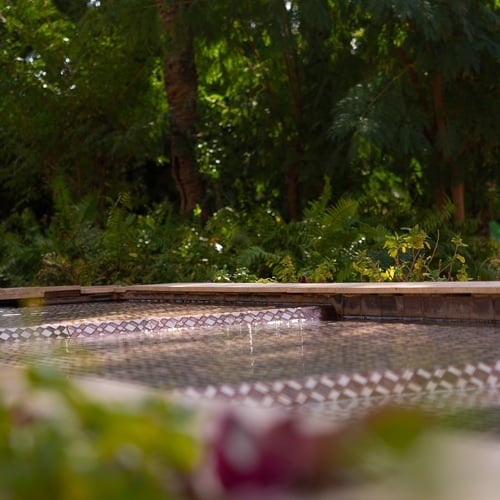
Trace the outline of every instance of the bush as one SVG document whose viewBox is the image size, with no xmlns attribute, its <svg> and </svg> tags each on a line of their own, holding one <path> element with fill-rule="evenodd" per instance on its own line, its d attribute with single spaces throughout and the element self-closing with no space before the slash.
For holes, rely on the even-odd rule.
<svg viewBox="0 0 500 500">
<path fill-rule="evenodd" d="M 0 471 L 1 478 L 0 493 L 1 498 L 37 499 L 95 499 L 174 498 L 187 497 L 185 479 L 198 463 L 200 449 L 199 444 L 191 434 L 192 428 L 188 427 L 188 413 L 160 399 L 145 399 L 135 403 L 103 404 L 89 398 L 59 374 L 39 368 L 28 370 L 24 390 L 17 392 L 11 388 L 0 399 Z M 20 380 L 13 386 L 18 389 Z"/>
<path fill-rule="evenodd" d="M 499 242 L 474 234 L 473 226 L 464 236 L 457 235 L 448 227 L 451 209 L 441 214 L 431 213 L 416 217 L 420 222 L 408 228 L 388 227 L 373 222 L 370 215 L 354 199 L 342 198 L 333 203 L 330 183 L 326 180 L 323 194 L 308 206 L 301 221 L 286 223 L 277 211 L 268 206 L 259 206 L 248 212 L 239 212 L 227 207 L 213 214 L 205 224 L 196 213 L 189 217 L 175 216 L 169 203 L 158 204 L 141 213 L 134 210 L 130 196 L 125 192 L 115 200 L 108 200 L 103 216 L 99 216 L 97 198 L 90 196 L 75 204 L 60 188 L 55 215 L 42 225 L 28 210 L 5 221 L 0 227 L 3 236 L 0 245 L 0 286 L 130 284 L 170 282 L 237 282 L 268 281 L 291 282 L 305 281 L 316 282 L 395 281 L 489 279 L 499 279 Z M 408 214 L 409 221 L 415 218 L 415 214 Z"/>
</svg>

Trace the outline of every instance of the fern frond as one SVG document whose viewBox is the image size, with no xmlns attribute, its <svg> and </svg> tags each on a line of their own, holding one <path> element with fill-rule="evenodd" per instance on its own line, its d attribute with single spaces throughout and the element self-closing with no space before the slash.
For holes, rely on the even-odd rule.
<svg viewBox="0 0 500 500">
<path fill-rule="evenodd" d="M 364 223 L 360 225 L 360 231 L 363 235 L 364 240 L 372 241 L 379 244 L 383 243 L 387 234 L 391 233 L 391 230 L 387 227 L 381 224 L 374 225 Z"/>
<path fill-rule="evenodd" d="M 335 205 L 326 209 L 320 220 L 324 231 L 327 234 L 344 231 L 348 225 L 356 218 L 359 206 L 357 200 L 346 198 L 341 198 Z"/>
<path fill-rule="evenodd" d="M 328 206 L 331 200 L 332 196 L 332 191 L 331 182 L 329 177 L 325 176 L 324 179 L 324 186 L 323 190 L 321 194 L 317 199 L 310 201 L 308 205 L 304 210 L 304 217 L 307 219 L 314 219 L 320 217 L 324 213 Z"/>
<path fill-rule="evenodd" d="M 238 265 L 249 268 L 257 262 L 265 262 L 277 260 L 278 257 L 274 253 L 266 251 L 261 246 L 254 245 L 243 250 L 239 255 L 237 259 Z"/>
<path fill-rule="evenodd" d="M 449 200 L 442 209 L 438 210 L 430 210 L 423 212 L 419 213 L 419 220 L 415 222 L 419 224 L 428 234 L 433 234 L 448 223 L 453 215 L 454 209 L 453 205 Z"/>
</svg>

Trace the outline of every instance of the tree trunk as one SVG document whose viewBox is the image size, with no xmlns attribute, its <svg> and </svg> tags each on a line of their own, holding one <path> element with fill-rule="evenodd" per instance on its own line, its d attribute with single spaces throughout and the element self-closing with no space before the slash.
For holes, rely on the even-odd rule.
<svg viewBox="0 0 500 500">
<path fill-rule="evenodd" d="M 156 1 L 161 14 L 168 41 L 164 58 L 164 84 L 168 103 L 171 122 L 170 136 L 171 146 L 171 163 L 172 173 L 180 198 L 180 210 L 183 214 L 189 212 L 199 205 L 203 208 L 205 191 L 203 181 L 197 168 L 195 154 L 198 84 L 192 31 L 186 25 L 183 16 L 192 0 L 174 0 L 168 3 L 161 0 Z"/>
<path fill-rule="evenodd" d="M 464 194 L 465 189 L 464 182 L 460 181 L 456 183 L 454 179 L 452 179 L 451 191 L 452 197 L 452 201 L 454 205 L 455 209 L 454 215 L 454 219 L 457 224 L 463 224 L 465 221 L 465 198 Z"/>
<path fill-rule="evenodd" d="M 442 83 L 442 78 L 439 70 L 434 77 L 433 86 L 433 94 L 435 114 L 436 130 L 437 138 L 442 141 L 442 150 L 441 152 L 443 163 L 446 169 L 446 176 L 449 177 L 453 204 L 455 208 L 454 219 L 457 224 L 462 224 L 465 220 L 465 183 L 456 166 L 455 160 L 449 152 L 446 143 L 446 127 Z"/>
</svg>

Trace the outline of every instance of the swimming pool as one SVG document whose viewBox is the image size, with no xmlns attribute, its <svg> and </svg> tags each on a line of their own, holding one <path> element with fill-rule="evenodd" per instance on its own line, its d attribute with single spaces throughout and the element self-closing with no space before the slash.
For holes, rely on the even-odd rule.
<svg viewBox="0 0 500 500">
<path fill-rule="evenodd" d="M 174 304 L 158 301 L 130 301 L 46 306 L 37 308 L 0 308 L 0 363 L 6 365 L 40 364 L 53 367 L 72 376 L 91 376 L 104 380 L 120 380 L 159 390 L 185 401 L 196 402 L 221 402 L 310 413 L 327 420 L 337 420 L 358 415 L 383 404 L 419 405 L 431 411 L 443 411 L 447 408 L 500 408 L 500 328 L 489 324 L 355 321 L 324 321 L 318 307 L 280 308 Z"/>
</svg>

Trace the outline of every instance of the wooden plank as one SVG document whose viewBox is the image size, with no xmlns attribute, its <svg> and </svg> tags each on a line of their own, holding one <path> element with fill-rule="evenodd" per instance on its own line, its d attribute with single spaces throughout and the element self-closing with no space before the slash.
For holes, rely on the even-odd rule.
<svg viewBox="0 0 500 500">
<path fill-rule="evenodd" d="M 169 284 L 137 285 L 125 287 L 127 291 L 140 292 L 200 293 L 221 293 L 230 294 L 253 293 L 280 294 L 323 294 L 327 295 L 336 294 L 436 294 L 487 294 L 500 295 L 500 281 L 477 281 L 475 282 L 426 282 L 404 283 L 330 283 L 326 284 L 306 283 L 301 284 L 261 283 L 177 283 Z"/>
<path fill-rule="evenodd" d="M 86 287 L 71 286 L 0 289 L 0 302 L 21 305 L 46 305 L 100 301 L 133 300 L 153 300 L 178 303 L 238 304 L 274 306 L 283 305 L 298 307 L 303 306 L 318 306 L 334 308 L 339 318 L 356 317 L 368 319 L 389 318 L 433 320 L 437 319 L 485 321 L 500 322 L 500 282 L 437 283 L 432 282 L 416 283 L 356 283 L 334 284 L 223 283 L 182 283 L 124 286 L 108 286 Z"/>
<path fill-rule="evenodd" d="M 364 295 L 455 295 L 459 294 L 500 296 L 500 281 L 476 282 L 436 282 L 400 283 L 339 283 L 317 284 L 306 283 L 302 284 L 260 283 L 179 283 L 125 286 L 90 286 L 86 287 L 72 286 L 36 287 L 0 288 L 0 300 L 19 300 L 33 298 L 56 297 L 84 295 L 86 296 L 99 295 L 120 296 L 125 299 L 127 295 L 138 297 L 142 295 L 154 294 L 158 297 L 163 295 L 171 297 L 188 293 L 197 294 L 226 296 L 253 294 L 257 296 L 261 295 L 274 296 L 299 295 L 321 295 L 326 297 L 333 295 L 347 295 L 351 296 Z"/>
<path fill-rule="evenodd" d="M 0 288 L 0 301 L 5 300 L 39 299 L 42 299 L 48 296 L 75 296 L 80 294 L 80 286 L 54 286 L 52 287 L 28 287 L 6 288 Z"/>
</svg>

